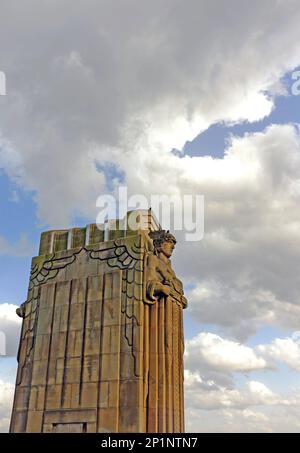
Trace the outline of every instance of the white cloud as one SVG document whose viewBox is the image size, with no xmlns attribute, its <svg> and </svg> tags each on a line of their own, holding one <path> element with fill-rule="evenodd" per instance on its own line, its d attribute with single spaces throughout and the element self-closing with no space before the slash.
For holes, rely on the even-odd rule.
<svg viewBox="0 0 300 453">
<path fill-rule="evenodd" d="M 281 394 L 275 393 L 262 382 L 248 380 L 245 385 L 239 388 L 226 388 L 211 382 L 209 386 L 205 386 L 199 374 L 185 373 L 185 391 L 187 431 L 196 432 L 298 432 L 300 425 L 299 419 L 300 409 L 300 389 Z"/>
<path fill-rule="evenodd" d="M 7 432 L 9 428 L 12 404 L 14 392 L 14 385 L 10 382 L 6 382 L 0 379 L 0 432 Z"/>
<path fill-rule="evenodd" d="M 206 432 L 298 432 L 300 425 L 299 419 L 300 409 L 300 386 L 292 388 L 287 385 L 286 391 L 282 393 L 273 391 L 267 383 L 268 379 L 268 373 L 277 374 L 280 381 L 281 369 L 274 366 L 284 363 L 290 365 L 297 360 L 298 356 L 292 343 L 292 339 L 275 339 L 269 344 L 262 344 L 252 348 L 210 333 L 201 333 L 186 343 L 185 374 L 185 396 L 187 431 Z M 258 371 L 264 371 L 263 380 L 252 379 L 249 375 Z M 293 368 L 300 371 L 296 364 Z"/>
<path fill-rule="evenodd" d="M 254 282 L 245 281 L 243 286 L 242 280 L 245 270 L 241 267 L 239 273 L 229 275 L 229 262 L 228 268 L 224 270 L 223 278 L 218 281 L 214 280 L 206 280 L 200 281 L 194 289 L 188 292 L 190 304 L 190 313 L 193 318 L 204 324 L 209 323 L 217 325 L 223 331 L 231 334 L 240 340 L 244 340 L 254 333 L 261 327 L 266 325 L 277 326 L 289 329 L 298 329 L 298 324 L 297 320 L 300 315 L 300 307 L 294 301 L 290 302 L 287 295 L 283 300 L 277 299 L 271 289 L 267 290 L 260 289 L 255 286 L 255 275 Z M 265 266 L 264 272 L 268 272 L 268 267 Z M 234 260 L 232 260 L 233 267 L 235 268 Z M 286 259 L 286 265 L 288 265 L 288 259 Z M 240 283 L 237 279 L 241 279 Z"/>
<path fill-rule="evenodd" d="M 16 357 L 19 343 L 20 336 L 21 318 L 17 316 L 16 312 L 17 306 L 12 304 L 2 303 L 0 306 L 0 332 L 4 333 L 5 342 L 6 356 L 11 356 Z M 3 339 L 3 335 L 1 335 L 1 339 Z"/>
<path fill-rule="evenodd" d="M 201 158 L 181 158 L 182 165 L 170 167 L 170 174 L 177 173 L 179 184 L 183 192 L 193 187 L 194 192 L 205 194 L 205 235 L 201 243 L 186 243 L 179 246 L 179 260 L 174 259 L 177 271 L 185 276 L 186 282 L 194 283 L 194 289 L 189 291 L 190 309 L 192 316 L 200 322 L 217 324 L 238 338 L 244 339 L 265 324 L 296 330 L 300 312 L 299 301 L 300 281 L 297 269 L 299 265 L 300 247 L 300 219 L 298 207 L 300 199 L 300 143 L 298 126 L 286 125 L 273 125 L 263 132 L 246 135 L 242 138 L 233 138 L 223 159 Z"/>
<path fill-rule="evenodd" d="M 258 356 L 253 349 L 247 346 L 222 338 L 218 335 L 206 332 L 202 332 L 191 340 L 187 341 L 186 345 L 185 362 L 188 368 L 192 370 L 199 370 L 202 374 L 205 366 L 211 370 L 220 370 L 225 373 L 240 372 L 249 372 L 255 370 L 265 369 L 267 367 L 267 363 L 264 358 Z"/>
<path fill-rule="evenodd" d="M 285 72 L 300 63 L 299 53 L 298 27 L 300 12 L 296 1 L 287 4 L 275 1 L 244 3 L 234 0 L 221 5 L 219 1 L 205 2 L 191 1 L 188 9 L 178 0 L 155 1 L 147 4 L 132 0 L 118 4 L 117 9 L 105 1 L 79 1 L 75 3 L 65 0 L 58 5 L 27 0 L 22 2 L 17 12 L 9 2 L 3 0 L 0 24 L 1 61 L 7 77 L 8 95 L 1 100 L 0 116 L 5 156 L 0 159 L 6 171 L 23 185 L 36 191 L 36 198 L 41 218 L 55 225 L 66 225 L 73 212 L 94 216 L 96 196 L 105 188 L 105 178 L 97 169 L 96 162 L 112 161 L 122 166 L 133 188 L 145 189 L 138 183 L 148 180 L 147 166 L 158 158 L 161 165 L 168 164 L 166 169 L 188 163 L 169 155 L 171 148 L 181 148 L 183 144 L 217 121 L 235 122 L 244 120 L 255 121 L 271 113 L 273 102 L 265 93 L 269 86 L 271 90 Z M 201 167 L 193 159 L 185 177 L 193 177 L 192 170 L 196 166 L 201 177 Z M 138 160 L 141 168 L 141 178 L 132 171 Z M 169 191 L 175 190 L 172 180 Z"/>
<path fill-rule="evenodd" d="M 189 408 L 212 410 L 223 408 L 248 408 L 249 406 L 272 405 L 285 404 L 283 405 L 299 404 L 299 394 L 296 399 L 294 396 L 287 398 L 285 398 L 272 392 L 266 385 L 261 382 L 253 381 L 247 381 L 245 389 L 231 388 L 216 385 L 212 381 L 210 384 L 210 389 L 204 388 L 194 376 L 186 372 L 186 396 Z"/>
<path fill-rule="evenodd" d="M 198 372 L 185 371 L 185 379 L 186 432 L 298 432 L 300 427 L 299 417 L 300 413 L 300 389 L 290 389 L 284 393 L 275 393 L 263 382 L 251 380 L 247 380 L 243 386 L 241 383 L 226 387 L 213 381 L 204 381 Z"/>
<path fill-rule="evenodd" d="M 260 406 L 249 409 L 229 408 L 206 411 L 199 409 L 188 409 L 186 416 L 187 421 L 186 432 L 233 433 L 298 433 L 300 428 L 299 415 L 300 417 L 300 411 L 299 407 L 283 406 L 277 406 L 268 406 L 262 407 Z"/>
<path fill-rule="evenodd" d="M 300 346 L 299 339 L 288 338 L 275 338 L 270 344 L 262 345 L 257 346 L 256 350 L 264 357 L 275 362 L 281 362 L 285 364 L 292 369 L 300 372 Z"/>
<path fill-rule="evenodd" d="M 6 303 L 2 303 L 1 305 L 0 303 L 0 317 L 2 321 L 5 321 L 15 323 L 19 325 L 21 323 L 21 319 L 16 314 L 16 309 L 19 308 L 15 305 Z"/>
</svg>

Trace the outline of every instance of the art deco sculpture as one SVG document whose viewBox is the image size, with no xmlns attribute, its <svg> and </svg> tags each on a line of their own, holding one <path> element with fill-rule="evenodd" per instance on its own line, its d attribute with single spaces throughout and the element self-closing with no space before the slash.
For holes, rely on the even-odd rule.
<svg viewBox="0 0 300 453">
<path fill-rule="evenodd" d="M 186 306 L 182 285 L 175 275 L 169 260 L 176 242 L 175 237 L 161 228 L 150 214 L 147 230 L 134 231 L 118 229 L 105 232 L 92 225 L 82 229 L 51 231 L 42 234 L 39 257 L 33 258 L 27 301 L 17 310 L 23 321 L 18 358 L 19 363 L 10 432 L 184 432 L 183 373 L 183 340 L 182 311 Z"/>
</svg>

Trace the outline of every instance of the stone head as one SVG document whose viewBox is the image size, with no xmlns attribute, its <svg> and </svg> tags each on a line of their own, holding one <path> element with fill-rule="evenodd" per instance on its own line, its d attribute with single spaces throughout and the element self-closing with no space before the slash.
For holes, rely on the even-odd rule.
<svg viewBox="0 0 300 453">
<path fill-rule="evenodd" d="M 156 255 L 157 253 L 161 253 L 164 255 L 168 258 L 170 258 L 175 247 L 176 242 L 176 238 L 168 231 L 163 230 L 159 230 L 159 231 L 150 232 L 149 235 L 153 241 L 153 242 L 154 247 Z"/>
</svg>

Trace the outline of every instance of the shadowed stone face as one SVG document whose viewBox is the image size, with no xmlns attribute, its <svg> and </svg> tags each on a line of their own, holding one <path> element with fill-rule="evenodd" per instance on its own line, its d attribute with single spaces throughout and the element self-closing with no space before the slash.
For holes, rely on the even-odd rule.
<svg viewBox="0 0 300 453">
<path fill-rule="evenodd" d="M 163 254 L 165 257 L 170 258 L 175 247 L 176 242 L 176 238 L 169 231 L 161 230 L 157 230 L 159 231 L 154 231 L 149 233 L 149 235 L 153 241 L 153 243 L 156 254 Z"/>
<path fill-rule="evenodd" d="M 171 241 L 167 240 L 169 241 L 164 241 L 160 246 L 158 250 L 160 252 L 166 256 L 168 258 L 170 258 L 172 254 L 175 247 L 175 242 L 170 240 Z"/>
</svg>

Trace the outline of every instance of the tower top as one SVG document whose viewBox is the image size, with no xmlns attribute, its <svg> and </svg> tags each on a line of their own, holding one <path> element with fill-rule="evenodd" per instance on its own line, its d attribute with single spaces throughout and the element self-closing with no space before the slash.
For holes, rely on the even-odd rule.
<svg viewBox="0 0 300 453">
<path fill-rule="evenodd" d="M 46 255 L 61 251 L 93 245 L 106 241 L 113 240 L 118 238 L 136 235 L 141 231 L 151 232 L 161 230 L 161 226 L 150 208 L 149 210 L 144 210 L 128 211 L 123 219 L 114 219 L 108 220 L 102 224 L 93 223 L 83 227 L 76 227 L 68 229 L 50 230 L 42 233 L 40 241 L 39 255 Z M 141 225 L 137 228 L 131 228 L 130 217 L 135 219 L 137 225 Z"/>
</svg>

